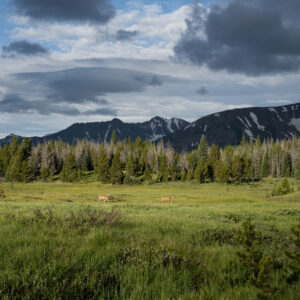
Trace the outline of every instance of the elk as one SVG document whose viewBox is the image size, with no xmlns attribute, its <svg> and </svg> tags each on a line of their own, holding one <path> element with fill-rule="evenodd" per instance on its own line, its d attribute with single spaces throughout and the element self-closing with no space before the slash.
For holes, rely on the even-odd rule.
<svg viewBox="0 0 300 300">
<path fill-rule="evenodd" d="M 4 190 L 0 189 L 0 197 L 4 198 L 5 197 Z"/>
<path fill-rule="evenodd" d="M 99 201 L 108 202 L 109 201 L 111 197 L 109 193 L 107 196 L 100 195 L 99 197 Z"/>
<path fill-rule="evenodd" d="M 162 197 L 161 201 L 159 202 L 165 202 L 172 203 L 174 198 L 176 197 L 173 195 L 169 196 L 171 197 Z"/>
</svg>

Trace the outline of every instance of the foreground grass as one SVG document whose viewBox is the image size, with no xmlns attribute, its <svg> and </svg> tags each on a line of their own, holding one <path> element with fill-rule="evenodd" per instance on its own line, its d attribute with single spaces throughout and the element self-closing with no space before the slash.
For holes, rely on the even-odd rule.
<svg viewBox="0 0 300 300">
<path fill-rule="evenodd" d="M 198 185 L 183 183 L 131 186 L 120 186 L 102 185 L 97 183 L 79 184 L 46 183 L 16 184 L 1 183 L 0 188 L 5 190 L 6 198 L 0 200 L 0 299 L 257 299 L 257 290 L 245 284 L 232 284 L 229 263 L 236 259 L 236 252 L 239 248 L 234 238 L 247 216 L 251 216 L 258 230 L 262 232 L 261 248 L 278 262 L 279 267 L 273 271 L 274 299 L 300 299 L 300 283 L 287 284 L 284 279 L 284 266 L 286 262 L 284 251 L 292 245 L 289 238 L 290 228 L 299 222 L 300 215 L 300 195 L 294 182 L 295 193 L 282 197 L 273 198 L 267 197 L 276 181 L 268 180 L 260 184 L 232 186 L 213 184 Z M 116 201 L 111 203 L 98 203 L 98 196 L 110 193 Z M 175 203 L 160 203 L 161 197 L 175 194 Z"/>
</svg>

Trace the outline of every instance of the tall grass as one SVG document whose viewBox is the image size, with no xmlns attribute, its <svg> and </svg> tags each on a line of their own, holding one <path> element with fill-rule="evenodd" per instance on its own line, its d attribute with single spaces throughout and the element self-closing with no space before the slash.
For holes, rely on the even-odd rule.
<svg viewBox="0 0 300 300">
<path fill-rule="evenodd" d="M 300 195 L 298 191 L 283 197 L 272 198 L 267 196 L 277 182 L 269 180 L 262 184 L 252 187 L 248 185 L 229 186 L 216 184 L 196 185 L 186 183 L 122 187 L 92 183 L 86 184 L 34 183 L 25 185 L 21 184 L 1 184 L 0 189 L 5 190 L 6 198 L 0 200 L 0 299 L 7 299 L 257 299 L 259 294 L 255 286 L 244 283 L 235 283 L 231 280 L 236 275 L 230 264 L 237 259 L 237 253 L 242 249 L 236 238 L 245 219 L 250 216 L 260 234 L 258 247 L 263 255 L 271 256 L 277 264 L 272 273 L 272 287 L 276 287 L 276 293 L 271 296 L 275 299 L 299 299 L 300 291 L 300 282 L 286 283 L 284 266 L 288 263 L 284 251 L 294 246 L 289 237 L 291 227 L 296 225 L 300 217 Z M 118 201 L 110 203 L 101 203 L 97 201 L 99 194 L 112 194 Z M 175 195 L 174 203 L 160 203 L 160 198 L 171 194 Z M 295 192 L 297 189 L 296 182 L 292 182 Z"/>
</svg>

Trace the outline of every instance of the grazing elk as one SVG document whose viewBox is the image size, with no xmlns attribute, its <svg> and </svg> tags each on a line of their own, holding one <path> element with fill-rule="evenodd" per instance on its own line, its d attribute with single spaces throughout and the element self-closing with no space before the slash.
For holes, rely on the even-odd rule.
<svg viewBox="0 0 300 300">
<path fill-rule="evenodd" d="M 172 203 L 174 198 L 176 197 L 173 195 L 169 196 L 171 197 L 162 197 L 161 201 L 159 202 L 165 202 Z"/>
<path fill-rule="evenodd" d="M 109 193 L 107 196 L 100 195 L 99 197 L 99 201 L 107 202 L 110 201 L 111 197 Z"/>
<path fill-rule="evenodd" d="M 4 198 L 5 196 L 4 190 L 0 189 L 0 198 Z"/>
</svg>

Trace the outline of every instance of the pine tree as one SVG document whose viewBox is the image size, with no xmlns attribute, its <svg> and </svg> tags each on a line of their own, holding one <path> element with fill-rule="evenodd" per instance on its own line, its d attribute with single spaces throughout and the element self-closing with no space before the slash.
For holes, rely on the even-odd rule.
<svg viewBox="0 0 300 300">
<path fill-rule="evenodd" d="M 41 171 L 41 179 L 45 181 L 50 177 L 50 170 L 47 168 L 42 168 Z"/>
<path fill-rule="evenodd" d="M 63 181 L 70 182 L 74 182 L 80 179 L 80 174 L 77 162 L 76 161 L 73 151 L 70 151 L 66 159 L 66 160 L 65 164 L 61 173 L 61 178 Z"/>
<path fill-rule="evenodd" d="M 285 151 L 282 162 L 281 175 L 283 177 L 290 177 L 292 173 L 292 161 L 290 153 L 286 152 Z"/>
<path fill-rule="evenodd" d="M 205 162 L 207 161 L 208 157 L 208 146 L 206 142 L 205 137 L 206 136 L 202 135 L 199 146 L 198 147 L 199 158 L 200 158 Z"/>
<path fill-rule="evenodd" d="M 109 163 L 107 158 L 107 154 L 103 146 L 100 149 L 98 156 L 97 169 L 96 171 L 98 175 L 98 179 L 102 182 L 105 183 L 109 182 L 110 178 L 110 170 Z"/>
<path fill-rule="evenodd" d="M 22 163 L 21 172 L 20 176 L 22 181 L 25 182 L 29 182 L 30 180 L 30 171 L 28 163 L 25 159 Z"/>
<path fill-rule="evenodd" d="M 151 178 L 152 180 L 150 170 L 147 164 L 145 169 L 144 176 L 144 181 L 149 182 L 151 182 Z"/>
<path fill-rule="evenodd" d="M 126 168 L 126 172 L 131 176 L 135 176 L 136 174 L 136 169 L 133 153 L 130 153 L 130 154 L 127 161 Z"/>
<path fill-rule="evenodd" d="M 197 184 L 198 183 L 204 183 L 206 178 L 206 166 L 204 160 L 201 158 L 200 157 L 198 164 L 194 173 L 194 178 Z"/>
<path fill-rule="evenodd" d="M 300 276 L 300 223 L 298 223 L 296 227 L 292 229 L 292 233 L 290 239 L 293 245 L 293 247 L 285 252 L 288 258 L 288 273 L 289 271 L 288 277 L 288 281 L 290 282 L 294 282 L 299 280 Z"/>
<path fill-rule="evenodd" d="M 166 155 L 162 153 L 161 152 L 160 157 L 159 162 L 160 160 L 159 172 L 161 176 L 163 182 L 168 182 L 169 174 L 167 159 Z"/>
<path fill-rule="evenodd" d="M 295 176 L 299 181 L 300 179 L 300 159 L 299 157 L 296 163 L 295 170 Z"/>
<path fill-rule="evenodd" d="M 243 134 L 242 137 L 240 144 L 241 146 L 245 146 L 247 144 L 247 140 L 246 139 L 245 134 Z"/>
<path fill-rule="evenodd" d="M 215 172 L 214 174 L 216 182 L 221 183 L 225 183 L 229 182 L 231 178 L 230 175 L 230 171 L 228 165 L 228 163 L 223 163 L 222 159 L 218 160 L 215 166 Z"/>
<path fill-rule="evenodd" d="M 213 144 L 210 150 L 209 159 L 211 161 L 212 165 L 213 165 L 218 162 L 221 157 L 221 153 L 219 147 L 217 145 Z"/>
<path fill-rule="evenodd" d="M 120 158 L 120 149 L 117 149 L 116 153 L 114 155 L 112 160 L 112 164 L 110 170 L 111 178 L 111 182 L 114 184 L 121 184 L 123 183 L 123 179 L 122 164 Z"/>
<path fill-rule="evenodd" d="M 4 166 L 3 157 L 3 151 L 1 147 L 0 149 L 0 177 L 3 177 L 5 174 Z"/>
<path fill-rule="evenodd" d="M 263 159 L 262 163 L 261 172 L 261 177 L 264 178 L 269 176 L 270 174 L 270 164 L 268 151 L 266 151 L 266 152 Z"/>
<path fill-rule="evenodd" d="M 185 169 L 183 168 L 181 172 L 181 181 L 184 182 L 186 181 L 186 178 L 187 174 Z"/>
<path fill-rule="evenodd" d="M 116 135 L 116 131 L 114 130 L 113 130 L 110 143 L 112 144 L 110 145 L 116 145 L 117 139 Z"/>
<path fill-rule="evenodd" d="M 188 171 L 186 177 L 186 181 L 192 181 L 194 177 L 194 171 L 192 167 L 190 166 L 188 169 Z"/>
</svg>

